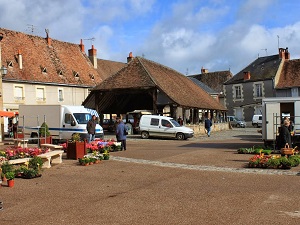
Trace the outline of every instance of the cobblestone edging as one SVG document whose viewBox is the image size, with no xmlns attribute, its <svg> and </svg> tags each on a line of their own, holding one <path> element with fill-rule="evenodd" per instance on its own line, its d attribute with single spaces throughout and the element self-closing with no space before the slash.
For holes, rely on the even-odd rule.
<svg viewBox="0 0 300 225">
<path fill-rule="evenodd" d="M 276 175 L 300 175 L 300 172 L 296 172 L 285 170 L 266 169 L 242 168 L 236 168 L 222 167 L 210 166 L 192 165 L 186 164 L 172 163 L 168 163 L 157 161 L 153 161 L 141 159 L 137 159 L 121 157 L 111 156 L 110 159 L 116 161 L 126 162 L 151 165 L 163 167 L 174 168 L 188 169 L 192 170 L 205 171 L 224 172 L 243 173 L 255 174 Z"/>
</svg>

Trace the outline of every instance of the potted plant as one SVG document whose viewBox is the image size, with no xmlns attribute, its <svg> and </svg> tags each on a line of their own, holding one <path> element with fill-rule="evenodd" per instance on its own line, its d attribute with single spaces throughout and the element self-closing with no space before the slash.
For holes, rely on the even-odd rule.
<svg viewBox="0 0 300 225">
<path fill-rule="evenodd" d="M 50 133 L 49 128 L 46 122 L 43 122 L 43 123 L 40 128 L 39 130 L 40 140 L 40 144 L 52 144 L 52 138 Z"/>
<path fill-rule="evenodd" d="M 67 143 L 67 158 L 70 159 L 76 159 L 83 158 L 85 154 L 86 156 L 86 142 L 81 140 L 80 134 L 78 133 L 74 133 L 72 136 L 71 140 L 68 142 Z"/>
<path fill-rule="evenodd" d="M 13 187 L 14 185 L 15 172 L 13 171 L 8 171 L 10 172 L 6 172 L 5 174 L 6 180 L 7 178 L 7 183 L 8 187 Z"/>
<path fill-rule="evenodd" d="M 5 181 L 7 180 L 6 175 L 7 172 L 12 172 L 13 170 L 13 165 L 8 163 L 9 162 L 6 162 L 2 164 L 1 167 L 1 172 L 2 170 L 1 174 L 1 178 L 4 182 Z"/>
<path fill-rule="evenodd" d="M 29 160 L 29 165 L 28 163 L 29 168 L 35 169 L 35 170 L 39 171 L 42 167 L 44 162 L 43 161 L 41 157 L 35 156 Z"/>
</svg>

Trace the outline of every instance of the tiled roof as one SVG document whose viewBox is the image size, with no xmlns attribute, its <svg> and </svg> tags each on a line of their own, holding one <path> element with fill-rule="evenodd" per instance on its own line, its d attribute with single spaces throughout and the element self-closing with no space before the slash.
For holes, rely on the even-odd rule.
<svg viewBox="0 0 300 225">
<path fill-rule="evenodd" d="M 187 77 L 172 69 L 141 57 L 134 57 L 128 65 L 112 76 L 103 81 L 102 83 L 95 87 L 90 95 L 93 95 L 97 91 L 110 91 L 120 89 L 145 89 L 156 88 L 165 93 L 168 97 L 179 105 L 185 107 L 206 109 L 227 110 L 222 105 L 213 98 L 205 91 L 199 87 Z M 83 104 L 88 104 L 89 98 L 94 101 L 92 96 L 89 96 Z"/>
<path fill-rule="evenodd" d="M 197 79 L 192 77 L 187 77 L 190 79 L 201 88 L 210 94 L 218 94 L 220 93 L 216 91 L 211 88 L 202 82 L 198 80 Z"/>
<path fill-rule="evenodd" d="M 277 71 L 279 68 L 281 61 L 278 54 L 276 55 L 268 56 L 264 57 L 261 57 L 257 59 L 251 63 L 249 65 L 239 72 L 229 80 L 224 83 L 225 85 L 232 84 L 236 84 L 246 82 L 250 82 L 266 80 L 271 79 L 276 75 Z M 250 72 L 250 79 L 244 81 L 244 72 Z"/>
<path fill-rule="evenodd" d="M 192 75 L 187 76 L 195 78 L 201 82 L 205 84 L 209 87 L 218 92 L 223 92 L 223 83 L 233 77 L 232 73 L 229 71 L 218 71 L 214 72 L 210 72 Z"/>
<path fill-rule="evenodd" d="M 104 61 L 98 60 L 99 63 L 97 71 L 93 66 L 87 55 L 81 51 L 79 44 L 74 44 L 51 39 L 51 45 L 48 45 L 47 39 L 40 37 L 0 28 L 0 32 L 3 37 L 1 42 L 2 50 L 2 64 L 8 68 L 8 73 L 3 80 L 50 83 L 61 85 L 73 85 L 93 87 L 107 77 L 109 72 L 113 72 L 120 68 L 120 67 L 113 69 L 110 65 L 114 67 L 119 63 L 111 63 L 108 61 Z M 22 68 L 21 70 L 18 58 L 18 51 L 22 56 Z M 75 78 L 76 74 L 78 74 L 79 78 Z"/>
<path fill-rule="evenodd" d="M 279 77 L 279 80 L 276 86 L 276 88 L 280 88 L 279 89 L 283 88 L 300 87 L 300 59 L 296 59 L 294 60 L 286 60 L 284 63 L 281 73 Z"/>
<path fill-rule="evenodd" d="M 101 59 L 97 59 L 97 70 L 99 75 L 102 80 L 104 80 L 113 74 L 121 69 L 125 66 L 126 66 L 126 63 L 118 62 L 107 60 Z"/>
</svg>

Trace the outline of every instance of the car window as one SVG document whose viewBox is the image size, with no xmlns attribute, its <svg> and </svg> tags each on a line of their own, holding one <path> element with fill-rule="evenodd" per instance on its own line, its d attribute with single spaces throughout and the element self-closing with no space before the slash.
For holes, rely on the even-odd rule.
<svg viewBox="0 0 300 225">
<path fill-rule="evenodd" d="M 161 123 L 163 125 L 161 126 L 168 127 L 174 127 L 172 125 L 168 120 L 162 119 Z"/>
<path fill-rule="evenodd" d="M 159 124 L 159 119 L 153 118 L 151 118 L 150 125 L 154 126 L 158 126 Z"/>
</svg>

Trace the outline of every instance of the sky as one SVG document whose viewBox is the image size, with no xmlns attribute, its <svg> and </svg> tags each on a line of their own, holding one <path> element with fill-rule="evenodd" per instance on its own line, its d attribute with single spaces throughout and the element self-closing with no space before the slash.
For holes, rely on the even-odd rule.
<svg viewBox="0 0 300 225">
<path fill-rule="evenodd" d="M 49 35 L 52 39 L 79 44 L 82 38 L 86 51 L 93 45 L 97 50 L 97 58 L 121 62 L 125 63 L 130 52 L 135 56 L 141 56 L 171 68 L 185 75 L 192 75 L 201 73 L 202 67 L 211 72 L 230 70 L 234 75 L 242 70 L 253 61 L 259 57 L 278 54 L 278 47 L 283 48 L 288 47 L 291 59 L 300 58 L 300 0 L 294 0 L 50 0 L 0 0 L 0 27 L 11 30 L 39 36 L 46 37 L 45 29 L 49 29 Z"/>
</svg>

